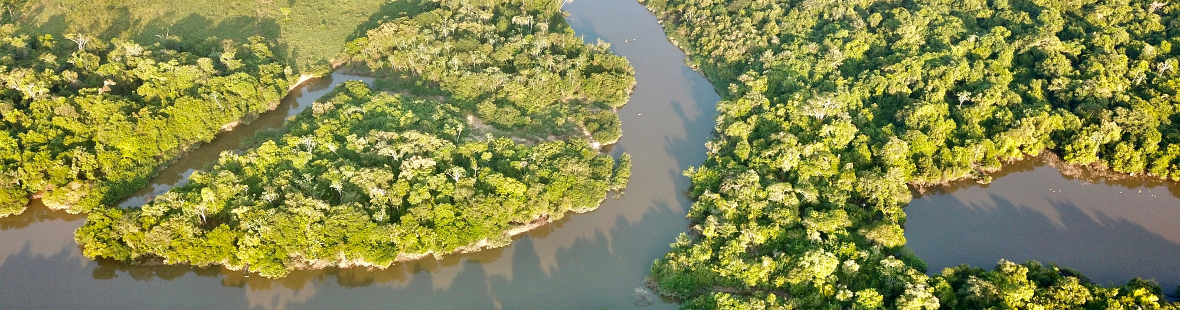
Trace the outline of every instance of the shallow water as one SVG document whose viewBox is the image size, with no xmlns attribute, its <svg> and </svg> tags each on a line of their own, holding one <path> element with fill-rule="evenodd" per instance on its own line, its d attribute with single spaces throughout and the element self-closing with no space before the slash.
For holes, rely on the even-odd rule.
<svg viewBox="0 0 1180 310">
<path fill-rule="evenodd" d="M 387 308 L 424 309 L 643 308 L 672 309 L 677 305 L 638 290 L 654 259 L 661 258 L 677 235 L 687 229 L 685 214 L 691 203 L 685 195 L 690 182 L 680 172 L 705 160 L 704 142 L 711 134 L 718 96 L 709 82 L 685 65 L 683 53 L 669 42 L 654 17 L 634 0 L 578 0 L 563 7 L 570 13 L 569 22 L 587 42 L 610 41 L 616 53 L 627 57 L 635 68 L 638 85 L 628 105 L 619 111 L 625 136 L 610 152 L 633 154 L 633 176 L 623 198 L 609 199 L 596 211 L 573 215 L 520 236 L 509 247 L 398 264 L 384 271 L 359 268 L 295 272 L 285 279 L 270 280 L 220 268 L 144 267 L 105 261 L 92 261 L 81 256 L 71 234 L 85 219 L 36 207 L 22 215 L 0 220 L 0 308 Z M 282 107 L 247 126 L 242 126 L 201 147 L 164 171 L 157 180 L 122 205 L 135 205 L 180 183 L 193 171 L 216 159 L 221 151 L 232 150 L 259 128 L 272 128 L 342 80 L 355 78 L 336 75 L 330 80 L 311 81 L 293 93 Z"/>
<path fill-rule="evenodd" d="M 940 273 L 943 268 L 964 264 L 991 269 L 1001 258 L 1016 262 L 1036 260 L 1078 270 L 1098 284 L 1123 284 L 1135 277 L 1157 280 L 1169 294 L 1180 281 L 1180 225 L 1180 184 L 1145 178 L 1134 178 L 1115 181 L 1084 175 L 1077 177 L 1063 175 L 1059 170 L 1039 160 L 1027 160 L 1006 167 L 995 175 L 994 181 L 988 185 L 961 182 L 914 199 L 906 209 L 908 219 L 905 231 L 908 246 L 928 263 L 930 273 Z"/>
</svg>

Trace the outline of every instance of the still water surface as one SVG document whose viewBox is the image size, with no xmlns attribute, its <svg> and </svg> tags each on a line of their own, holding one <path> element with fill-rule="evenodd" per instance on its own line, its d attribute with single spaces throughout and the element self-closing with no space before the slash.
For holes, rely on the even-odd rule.
<svg viewBox="0 0 1180 310">
<path fill-rule="evenodd" d="M 560 308 L 582 309 L 675 308 L 673 303 L 636 293 L 653 260 L 661 257 L 677 234 L 685 230 L 684 214 L 691 202 L 683 195 L 689 184 L 680 171 L 704 161 L 704 143 L 713 128 L 714 103 L 719 99 L 708 82 L 683 64 L 684 54 L 668 42 L 655 18 L 633 0 L 580 0 L 566 5 L 572 27 L 590 43 L 599 39 L 613 43 L 614 51 L 629 58 L 636 69 L 638 86 L 629 105 L 620 111 L 625 136 L 611 151 L 632 153 L 634 162 L 633 178 L 624 198 L 607 200 L 597 212 L 574 215 L 521 236 L 510 247 L 395 265 L 388 270 L 338 269 L 296 272 L 284 279 L 272 280 L 217 268 L 139 267 L 107 261 L 91 261 L 81 256 L 71 236 L 85 216 L 53 212 L 35 204 L 25 214 L 0 220 L 0 308 L 255 308 L 259 309 L 306 308 L 498 309 Z M 907 209 L 909 246 L 928 263 L 932 272 L 964 263 L 987 268 L 1002 258 L 1019 262 L 1034 259 L 1078 269 L 1099 283 L 1122 283 L 1134 276 L 1156 279 L 1168 289 L 1180 283 L 1180 230 L 1180 184 L 1141 180 L 1119 181 L 1066 177 L 1039 161 L 1024 161 L 1002 170 L 991 185 L 959 183 L 915 199 Z M 233 150 L 256 131 L 276 127 L 340 82 L 363 78 L 339 75 L 307 82 L 292 92 L 276 111 L 220 137 L 181 159 L 123 205 L 137 205 L 177 184 L 227 150 Z"/>
<path fill-rule="evenodd" d="M 666 253 L 675 236 L 686 229 L 684 215 L 691 203 L 684 194 L 690 183 L 680 172 L 705 160 L 704 143 L 713 128 L 714 107 L 719 98 L 708 81 L 685 65 L 683 53 L 669 42 L 654 17 L 634 0 L 580 0 L 565 5 L 571 26 L 589 42 L 610 41 L 616 53 L 627 57 L 635 68 L 638 85 L 630 103 L 620 111 L 625 136 L 611 151 L 633 154 L 633 177 L 623 198 L 607 200 L 597 211 L 571 216 L 523 235 L 508 247 L 396 265 L 386 270 L 346 269 L 295 272 L 285 279 L 269 280 L 219 268 L 140 267 L 105 261 L 91 261 L 82 256 L 72 238 L 73 230 L 81 225 L 85 216 L 69 215 L 34 206 L 23 215 L 0 220 L 0 308 L 93 308 L 116 309 L 161 308 L 259 308 L 529 309 L 552 308 L 588 309 L 675 308 L 675 304 L 650 296 L 636 294 L 653 261 Z M 132 206 L 181 182 L 193 171 L 216 159 L 221 151 L 233 149 L 259 129 L 273 128 L 330 89 L 331 85 L 357 77 L 337 75 L 303 84 L 287 98 L 277 112 L 219 137 L 170 167 L 150 186 L 122 204 Z"/>
<path fill-rule="evenodd" d="M 1135 277 L 1157 280 L 1169 294 L 1180 281 L 1180 226 L 1180 184 L 1145 178 L 1133 178 L 1115 181 L 1088 175 L 1067 176 L 1039 159 L 1019 162 L 1008 166 L 996 174 L 990 185 L 961 182 L 914 199 L 906 209 L 908 219 L 905 231 L 908 246 L 928 263 L 930 273 L 940 273 L 943 268 L 964 264 L 991 269 L 1001 258 L 1016 262 L 1036 260 L 1078 270 L 1098 284 L 1123 284 Z"/>
</svg>

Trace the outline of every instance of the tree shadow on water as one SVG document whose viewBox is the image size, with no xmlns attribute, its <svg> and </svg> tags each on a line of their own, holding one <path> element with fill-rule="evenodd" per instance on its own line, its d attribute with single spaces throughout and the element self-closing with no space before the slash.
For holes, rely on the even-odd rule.
<svg viewBox="0 0 1180 310">
<path fill-rule="evenodd" d="M 180 276 L 190 273 L 191 269 L 182 267 L 142 269 L 121 273 L 108 273 L 110 267 L 119 268 L 117 263 L 95 262 L 80 256 L 75 245 L 69 244 L 56 253 L 47 255 L 34 253 L 28 244 L 20 252 L 5 258 L 0 269 L 0 309 L 95 309 L 158 308 L 240 308 L 234 304 L 244 303 L 241 294 L 215 287 L 192 286 L 193 280 L 209 276 L 207 272 L 197 271 L 198 278 Z M 166 284 L 142 285 L 142 281 L 164 278 Z M 175 294 L 177 287 L 184 287 L 184 294 Z M 95 276 L 106 278 L 101 281 L 95 281 Z"/>
<path fill-rule="evenodd" d="M 50 34 L 60 38 L 67 34 L 78 33 L 94 36 L 106 40 L 117 38 L 134 40 L 142 45 L 161 41 L 164 36 L 174 36 L 186 40 L 202 40 L 209 37 L 242 41 L 254 36 L 260 36 L 275 40 L 281 35 L 281 27 L 275 18 L 244 16 L 235 16 L 216 21 L 197 14 L 189 14 L 182 17 L 171 11 L 147 20 L 134 17 L 127 5 L 110 5 L 99 12 L 89 12 L 73 14 L 58 14 L 48 17 L 45 22 L 37 23 L 27 22 L 19 25 L 18 32 L 28 34 Z M 41 11 L 36 11 L 29 15 L 36 15 Z"/>
<path fill-rule="evenodd" d="M 989 206 L 962 203 L 951 196 L 934 196 L 922 201 L 916 201 L 907 208 L 908 219 L 906 231 L 907 246 L 927 262 L 932 272 L 966 263 L 973 266 L 989 268 L 1002 258 L 1016 262 L 1031 260 L 1054 262 L 1063 267 L 1078 270 L 1098 284 L 1120 284 L 1136 277 L 1155 280 L 1168 291 L 1180 284 L 1180 261 L 1173 259 L 1180 256 L 1180 244 L 1174 243 L 1136 223 L 1110 217 L 1100 212 L 1094 212 L 1093 218 L 1073 203 L 1061 202 L 1053 204 L 1061 217 L 1060 224 L 1038 211 L 1016 205 L 1001 196 L 991 194 Z"/>
<path fill-rule="evenodd" d="M 85 214 L 71 214 L 64 211 L 51 210 L 39 201 L 39 199 L 31 202 L 28 207 L 23 213 L 15 215 L 0 218 L 0 231 L 12 230 L 16 230 L 24 228 L 36 223 L 51 221 L 59 221 L 70 222 L 87 218 Z"/>
<path fill-rule="evenodd" d="M 666 202 L 657 201 L 655 208 L 644 213 L 642 219 L 633 223 L 623 216 L 616 216 L 609 231 L 597 231 L 591 236 L 580 236 L 569 245 L 562 245 L 551 252 L 541 249 L 538 241 L 576 221 L 575 214 L 517 238 L 512 246 L 467 254 L 449 255 L 440 260 L 430 258 L 395 265 L 383 270 L 360 268 L 332 268 L 320 271 L 295 271 L 285 278 L 274 280 L 217 267 L 199 268 L 184 266 L 139 266 L 104 260 L 93 262 L 79 256 L 75 245 L 71 244 L 52 256 L 32 254 L 28 249 L 10 257 L 0 268 L 0 308 L 26 308 L 30 307 L 73 308 L 85 307 L 118 308 L 167 305 L 213 308 L 260 306 L 264 308 L 326 308 L 335 307 L 368 308 L 396 303 L 407 308 L 487 308 L 520 309 L 572 302 L 594 308 L 608 306 L 614 310 L 632 304 L 633 289 L 641 285 L 651 261 L 667 251 L 667 245 L 679 230 L 667 230 L 669 226 L 682 227 L 684 219 Z M 93 296 L 89 298 L 71 298 L 45 303 L 29 290 L 68 296 Z M 184 304 L 172 299 L 200 296 L 201 301 Z M 665 309 L 673 305 L 658 304 Z"/>
</svg>

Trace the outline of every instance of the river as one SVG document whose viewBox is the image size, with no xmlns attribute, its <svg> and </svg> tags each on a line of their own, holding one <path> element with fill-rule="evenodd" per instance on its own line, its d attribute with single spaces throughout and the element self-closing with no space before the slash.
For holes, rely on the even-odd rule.
<svg viewBox="0 0 1180 310">
<path fill-rule="evenodd" d="M 1009 165 L 995 174 L 992 184 L 980 185 L 969 181 L 956 183 L 915 198 L 906 209 L 908 219 L 905 231 L 908 246 L 928 264 L 930 274 L 940 273 L 943 268 L 964 264 L 991 269 L 1001 259 L 1017 262 L 1036 260 L 1078 270 L 1098 284 L 1123 284 L 1135 277 L 1157 280 L 1169 294 L 1180 282 L 1180 227 L 1180 184 L 1141 177 L 1113 181 L 1084 173 L 1065 175 L 1042 159 L 1032 159 Z"/>
<path fill-rule="evenodd" d="M 600 39 L 612 43 L 615 52 L 628 58 L 635 68 L 638 85 L 628 105 L 619 111 L 625 136 L 610 152 L 633 154 L 633 178 L 621 199 L 608 199 L 598 210 L 585 214 L 575 214 L 517 237 L 509 247 L 394 265 L 385 271 L 359 268 L 295 272 L 285 279 L 270 280 L 220 268 L 164 267 L 133 266 L 109 261 L 92 261 L 82 256 L 72 237 L 73 231 L 83 223 L 84 216 L 53 212 L 34 205 L 24 214 L 0 220 L 0 309 L 65 308 L 137 309 L 144 308 L 237 308 L 280 309 L 311 308 L 490 309 L 574 308 L 579 309 L 673 309 L 677 305 L 640 290 L 653 260 L 663 256 L 676 236 L 687 229 L 684 216 L 692 202 L 684 195 L 690 184 L 680 172 L 705 160 L 705 142 L 712 132 L 717 96 L 709 82 L 685 65 L 683 52 L 669 42 L 654 16 L 635 0 L 578 0 L 564 5 L 574 30 L 589 43 Z M 234 149 L 257 130 L 275 127 L 341 81 L 359 78 L 334 74 L 328 78 L 309 81 L 292 92 L 278 110 L 223 135 L 181 159 L 123 205 L 137 205 L 183 181 L 193 171 L 216 159 L 220 152 Z"/>
</svg>

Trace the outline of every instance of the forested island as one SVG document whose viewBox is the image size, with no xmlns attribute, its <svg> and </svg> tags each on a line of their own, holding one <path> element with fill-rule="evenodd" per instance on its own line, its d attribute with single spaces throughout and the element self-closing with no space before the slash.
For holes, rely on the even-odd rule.
<svg viewBox="0 0 1180 310">
<path fill-rule="evenodd" d="M 625 104 L 635 79 L 627 60 L 611 54 L 606 44 L 586 45 L 566 26 L 556 2 L 516 3 L 505 1 L 476 5 L 441 1 L 424 3 L 422 14 L 395 18 L 349 44 L 340 67 L 381 77 L 375 90 L 360 82 L 346 82 L 279 129 L 254 138 L 256 146 L 240 154 L 226 152 L 209 169 L 193 173 L 189 182 L 138 208 L 104 207 L 92 210 L 76 238 L 86 256 L 144 263 L 219 265 L 278 278 L 295 269 L 359 266 L 384 268 L 395 262 L 506 245 L 515 234 L 562 217 L 567 211 L 584 212 L 595 209 L 609 192 L 624 189 L 630 174 L 630 158 L 625 154 L 618 160 L 597 150 L 602 143 L 614 143 L 622 135 L 615 109 Z"/>
<path fill-rule="evenodd" d="M 712 79 L 726 101 L 720 103 L 716 137 L 708 143 L 709 158 L 704 165 L 686 172 L 693 182 L 692 228 L 672 245 L 673 250 L 652 266 L 652 284 L 663 294 L 684 299 L 684 309 L 986 309 L 1174 309 L 1178 305 L 1161 301 L 1162 287 L 1139 278 L 1117 287 L 1103 287 L 1068 269 L 1032 262 L 1021 264 L 1002 261 L 991 271 L 963 266 L 927 277 L 924 263 L 905 248 L 903 207 L 911 200 L 910 187 L 937 186 L 956 179 L 973 178 L 983 182 L 1004 163 L 1047 151 L 1059 154 L 1070 164 L 1103 166 L 1116 173 L 1143 174 L 1174 180 L 1179 179 L 1180 132 L 1177 128 L 1180 81 L 1180 4 L 1156 1 L 780 1 L 643 0 L 662 22 L 670 38 L 688 52 L 691 63 Z"/>
<path fill-rule="evenodd" d="M 397 261 L 508 244 L 513 231 L 534 223 L 558 219 L 568 211 L 583 212 L 595 209 L 608 191 L 624 188 L 629 162 L 625 159 L 619 163 L 589 147 L 588 140 L 552 141 L 530 146 L 499 137 L 477 141 L 459 132 L 465 125 L 459 109 L 448 104 L 374 92 L 361 82 L 347 82 L 283 127 L 285 132 L 240 155 L 227 152 L 210 170 L 194 173 L 189 182 L 137 209 L 104 208 L 93 211 L 76 237 L 87 256 L 131 260 L 159 257 L 164 264 L 225 265 L 232 269 L 246 268 L 267 277 L 281 277 L 294 268 L 320 268 L 328 266 L 386 267 Z"/>
</svg>

